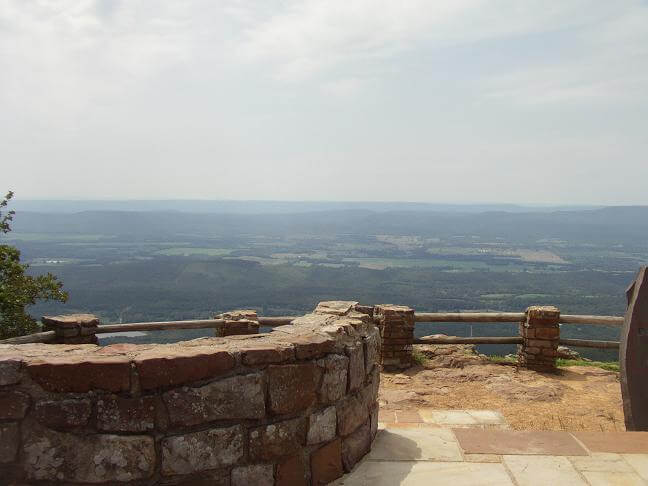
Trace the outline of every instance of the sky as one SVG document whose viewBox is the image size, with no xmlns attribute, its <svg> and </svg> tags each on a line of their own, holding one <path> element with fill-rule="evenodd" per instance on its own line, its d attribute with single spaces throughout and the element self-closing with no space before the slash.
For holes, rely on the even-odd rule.
<svg viewBox="0 0 648 486">
<path fill-rule="evenodd" d="M 648 204 L 648 1 L 644 0 L 406 0 L 219 0 L 78 0 L 0 0 L 0 193 L 11 188 L 19 199 L 181 199 L 398 201 L 465 203 L 573 204 Z"/>
</svg>

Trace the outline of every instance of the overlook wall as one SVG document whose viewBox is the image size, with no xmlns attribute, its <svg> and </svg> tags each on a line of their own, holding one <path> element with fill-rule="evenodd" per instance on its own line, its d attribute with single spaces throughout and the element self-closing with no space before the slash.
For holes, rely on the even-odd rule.
<svg viewBox="0 0 648 486">
<path fill-rule="evenodd" d="M 120 344 L 101 348 L 93 344 L 73 345 L 46 344 L 0 345 L 0 478 L 30 484 L 68 483 L 234 485 L 321 485 L 338 478 L 368 452 L 377 428 L 377 396 L 379 383 L 380 335 L 370 316 L 356 311 L 353 302 L 322 302 L 313 313 L 296 319 L 292 326 L 277 327 L 271 334 L 206 338 L 169 345 L 142 345 Z"/>
</svg>

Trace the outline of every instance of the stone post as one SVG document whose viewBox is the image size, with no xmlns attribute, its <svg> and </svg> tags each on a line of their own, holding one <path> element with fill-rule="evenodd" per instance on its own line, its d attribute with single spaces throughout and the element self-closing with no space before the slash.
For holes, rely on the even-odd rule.
<svg viewBox="0 0 648 486">
<path fill-rule="evenodd" d="M 221 337 L 233 335 L 259 334 L 259 325 L 257 313 L 253 310 L 236 310 L 217 315 L 215 318 L 224 320 L 226 321 L 215 328 L 215 335 Z"/>
<path fill-rule="evenodd" d="M 72 315 L 44 316 L 41 319 L 45 331 L 55 331 L 57 338 L 55 342 L 61 344 L 97 344 L 98 340 L 95 334 L 97 326 L 99 325 L 99 320 L 94 314 L 70 314 Z"/>
<path fill-rule="evenodd" d="M 374 319 L 379 328 L 382 341 L 381 364 L 386 371 L 404 369 L 410 367 L 412 363 L 413 335 L 415 325 L 414 316 L 414 310 L 406 306 L 388 305 L 379 305 L 374 308 Z"/>
<path fill-rule="evenodd" d="M 526 320 L 520 324 L 520 334 L 524 343 L 518 347 L 518 362 L 520 366 L 530 369 L 543 372 L 555 372 L 557 351 L 560 337 L 559 321 L 560 313 L 558 308 L 551 306 L 531 306 L 526 311 Z"/>
</svg>

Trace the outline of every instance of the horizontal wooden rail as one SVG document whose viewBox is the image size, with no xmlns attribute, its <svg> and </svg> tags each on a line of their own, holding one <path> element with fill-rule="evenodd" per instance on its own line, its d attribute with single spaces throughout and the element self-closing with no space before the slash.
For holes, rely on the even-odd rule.
<svg viewBox="0 0 648 486">
<path fill-rule="evenodd" d="M 275 327 L 284 325 L 288 325 L 292 324 L 292 321 L 298 317 L 296 316 L 288 316 L 272 317 L 268 317 L 258 316 L 259 325 L 267 327 Z"/>
<path fill-rule="evenodd" d="M 101 325 L 96 328 L 95 333 L 96 334 L 141 331 L 166 330 L 181 329 L 197 329 L 214 328 L 226 322 L 221 319 L 209 319 L 207 320 L 195 320 L 179 321 L 157 322 L 145 322 L 135 323 L 113 324 Z"/>
<path fill-rule="evenodd" d="M 98 326 L 95 334 L 122 332 L 162 330 L 183 329 L 199 329 L 214 328 L 225 323 L 224 319 L 206 319 L 204 320 L 170 321 L 156 322 L 127 323 L 123 324 L 110 324 Z M 260 326 L 271 327 L 275 327 L 283 325 L 289 325 L 296 317 L 288 316 L 283 316 L 279 317 L 259 317 L 258 319 Z"/>
<path fill-rule="evenodd" d="M 620 343 L 616 341 L 599 341 L 593 340 L 571 339 L 560 339 L 559 342 L 562 345 L 577 347 L 582 347 L 604 349 L 619 349 Z"/>
<path fill-rule="evenodd" d="M 0 344 L 17 344 L 40 343 L 48 343 L 54 341 L 56 338 L 56 333 L 53 331 L 47 331 L 43 332 L 6 339 L 1 341 L 0 340 Z"/>
<path fill-rule="evenodd" d="M 525 313 L 514 313 L 502 312 L 498 313 L 492 312 L 478 312 L 444 313 L 431 313 L 415 312 L 414 316 L 416 322 L 510 322 L 519 323 L 525 319 Z"/>
<path fill-rule="evenodd" d="M 429 336 L 424 336 L 414 340 L 414 344 L 522 344 L 523 341 L 521 337 L 463 337 L 449 336 L 445 337 Z"/>
<path fill-rule="evenodd" d="M 617 326 L 622 326 L 624 322 L 624 317 L 612 316 L 581 315 L 569 315 L 565 314 L 560 316 L 559 323 L 570 324 L 602 325 Z"/>
<path fill-rule="evenodd" d="M 481 312 L 437 313 L 415 312 L 415 322 L 457 322 L 490 323 L 506 322 L 517 323 L 524 321 L 526 314 L 524 313 L 499 312 Z M 607 325 L 612 326 L 622 326 L 624 321 L 624 317 L 614 316 L 580 315 L 573 315 L 565 314 L 560 316 L 559 322 L 563 324 Z"/>
</svg>

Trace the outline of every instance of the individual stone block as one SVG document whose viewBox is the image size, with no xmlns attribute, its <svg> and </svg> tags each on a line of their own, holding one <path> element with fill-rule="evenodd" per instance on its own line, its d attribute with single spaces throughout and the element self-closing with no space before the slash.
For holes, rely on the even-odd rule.
<svg viewBox="0 0 648 486">
<path fill-rule="evenodd" d="M 17 423 L 4 423 L 0 425 L 0 463 L 10 463 L 15 461 L 18 450 L 20 437 L 20 431 Z"/>
<path fill-rule="evenodd" d="M 249 366 L 256 366 L 268 364 L 276 364 L 286 362 L 294 359 L 295 355 L 295 351 L 293 346 L 288 344 L 281 345 L 277 343 L 263 344 L 248 345 L 241 351 L 242 363 Z"/>
<path fill-rule="evenodd" d="M 30 396 L 24 393 L 17 391 L 9 391 L 5 392 L 0 392 L 0 420 L 15 420 L 24 418 L 26 412 L 30 403 Z"/>
<path fill-rule="evenodd" d="M 155 425 L 155 397 L 129 398 L 113 396 L 101 397 L 97 402 L 97 428 L 102 431 L 121 432 L 144 432 L 153 429 Z"/>
<path fill-rule="evenodd" d="M 223 324 L 218 325 L 215 329 L 215 335 L 223 337 L 226 336 L 236 335 L 259 334 L 259 324 L 257 314 L 255 310 L 236 310 L 224 313 L 215 316 L 216 319 L 221 319 L 225 321 Z"/>
<path fill-rule="evenodd" d="M 186 474 L 229 466 L 240 463 L 244 455 L 245 430 L 242 426 L 238 425 L 228 428 L 217 428 L 165 438 L 161 442 L 162 454 L 162 474 L 166 476 L 181 474 Z"/>
<path fill-rule="evenodd" d="M 289 420 L 250 429 L 249 451 L 250 459 L 257 461 L 273 461 L 299 451 L 305 443 L 306 433 L 304 420 L 300 418 Z"/>
<path fill-rule="evenodd" d="M 311 445 L 332 440 L 336 436 L 337 421 L 336 408 L 331 406 L 321 411 L 310 415 L 309 420 L 309 425 L 307 439 L 307 444 Z"/>
<path fill-rule="evenodd" d="M 349 358 L 348 387 L 349 392 L 356 390 L 363 385 L 365 376 L 364 355 L 363 346 L 359 344 L 354 346 L 346 346 L 346 353 Z"/>
<path fill-rule="evenodd" d="M 146 436 L 131 436 L 101 435 L 81 436 L 57 432 L 40 427 L 23 430 L 23 446 L 24 468 L 28 478 L 32 480 L 44 480 L 61 482 L 110 483 L 133 481 L 152 477 L 155 465 L 155 450 L 153 438 Z"/>
<path fill-rule="evenodd" d="M 90 400 L 84 399 L 67 399 L 63 400 L 40 401 L 36 403 L 34 413 L 37 420 L 42 424 L 50 428 L 57 429 L 71 428 L 86 425 L 91 413 L 91 404 Z"/>
<path fill-rule="evenodd" d="M 346 436 L 350 434 L 366 421 L 369 416 L 369 409 L 367 405 L 363 400 L 362 393 L 348 396 L 337 404 L 337 416 L 338 434 L 341 436 Z"/>
<path fill-rule="evenodd" d="M 335 344 L 335 339 L 331 337 L 318 334 L 314 334 L 306 336 L 299 336 L 292 340 L 294 345 L 297 359 L 311 359 L 323 356 L 333 351 Z"/>
<path fill-rule="evenodd" d="M 91 358 L 78 357 L 73 357 L 67 358 L 53 358 L 29 362 L 26 367 L 31 378 L 46 390 L 56 392 L 85 392 L 96 389 L 112 392 L 128 391 L 130 387 L 130 373 L 131 369 L 129 357 Z"/>
<path fill-rule="evenodd" d="M 345 471 L 349 472 L 362 457 L 369 452 L 371 444 L 371 428 L 370 421 L 368 420 L 364 424 L 343 440 L 342 445 L 342 460 Z"/>
<path fill-rule="evenodd" d="M 83 335 L 92 335 L 99 324 L 99 320 L 94 314 L 69 314 L 71 315 L 48 316 L 43 316 L 41 320 L 44 330 L 49 331 L 54 330 L 58 336 L 63 337 L 71 337 Z"/>
<path fill-rule="evenodd" d="M 340 438 L 335 440 L 317 450 L 311 454 L 311 478 L 313 486 L 322 486 L 327 484 L 342 476 L 343 474 L 341 443 Z"/>
<path fill-rule="evenodd" d="M 267 370 L 270 411 L 276 414 L 286 414 L 293 413 L 311 406 L 317 399 L 317 388 L 321 371 L 312 363 L 305 364 L 281 365 L 270 365 Z"/>
<path fill-rule="evenodd" d="M 322 359 L 317 360 L 317 365 L 323 369 L 323 374 L 321 386 L 319 392 L 319 398 L 321 403 L 326 404 L 331 404 L 339 400 L 346 394 L 347 386 L 349 357 L 335 354 L 331 354 Z"/>
<path fill-rule="evenodd" d="M 188 383 L 218 376 L 232 369 L 236 363 L 234 356 L 227 352 L 208 349 L 183 349 L 177 352 L 162 348 L 155 348 L 148 353 L 144 353 L 135 360 L 142 389 L 147 390 L 162 387 Z"/>
<path fill-rule="evenodd" d="M 375 329 L 374 332 L 364 338 L 365 371 L 368 375 L 372 371 L 374 366 L 379 363 L 380 357 L 380 337 L 378 329 Z"/>
<path fill-rule="evenodd" d="M 287 459 L 283 462 L 277 465 L 276 486 L 307 486 L 309 485 L 306 473 L 306 469 L 301 456 L 296 455 Z"/>
<path fill-rule="evenodd" d="M 164 394 L 163 398 L 168 410 L 170 422 L 174 425 L 188 426 L 216 420 L 237 419 L 257 419 L 265 417 L 265 399 L 262 374 L 251 374 L 222 379 L 198 388 L 185 388 L 172 390 Z"/>
<path fill-rule="evenodd" d="M 335 315 L 338 316 L 343 316 L 350 312 L 358 302 L 352 301 L 324 301 L 319 303 L 314 312 L 314 313 Z"/>
<path fill-rule="evenodd" d="M 22 362 L 18 360 L 9 358 L 0 358 L 0 386 L 4 386 L 19 383 L 21 380 L 21 368 Z"/>
<path fill-rule="evenodd" d="M 231 475 L 231 486 L 274 486 L 275 482 L 274 479 L 273 466 L 266 464 L 261 464 L 233 468 Z"/>
<path fill-rule="evenodd" d="M 370 411 L 370 429 L 371 441 L 376 437 L 378 427 L 379 415 L 379 407 L 377 403 Z"/>
</svg>

